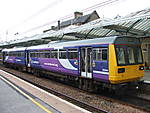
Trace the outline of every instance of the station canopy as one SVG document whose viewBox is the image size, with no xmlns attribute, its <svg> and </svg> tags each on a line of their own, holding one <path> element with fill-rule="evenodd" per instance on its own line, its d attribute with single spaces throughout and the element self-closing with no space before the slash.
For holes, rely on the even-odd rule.
<svg viewBox="0 0 150 113">
<path fill-rule="evenodd" d="M 101 19 L 101 18 L 96 20 L 80 26 L 76 26 L 72 25 L 66 28 L 61 29 L 56 31 L 52 30 L 49 31 L 42 34 L 38 34 L 31 37 L 27 37 L 13 41 L 5 42 L 0 43 L 0 46 L 1 48 L 19 46 L 28 46 L 44 44 L 51 42 L 49 41 L 64 40 L 77 40 L 93 38 L 100 38 L 106 36 L 123 35 L 141 37 L 150 37 L 150 9 L 146 9 L 133 13 L 132 13 L 124 17 L 120 17 L 113 19 L 104 19 L 106 18 Z"/>
</svg>

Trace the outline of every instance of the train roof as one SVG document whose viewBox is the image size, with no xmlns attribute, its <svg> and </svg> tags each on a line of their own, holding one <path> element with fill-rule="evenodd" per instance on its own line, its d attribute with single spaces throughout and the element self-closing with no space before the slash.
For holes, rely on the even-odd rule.
<svg viewBox="0 0 150 113">
<path fill-rule="evenodd" d="M 8 49 L 3 49 L 2 52 L 8 51 L 6 52 L 13 51 L 25 51 L 27 47 L 16 47 Z"/>
<path fill-rule="evenodd" d="M 24 47 L 19 48 L 5 49 L 1 51 L 16 51 L 31 50 L 36 50 L 47 49 L 51 48 L 58 49 L 63 49 L 65 47 L 69 47 L 84 46 L 92 45 L 101 44 L 118 44 L 133 43 L 131 40 L 130 42 L 126 39 L 128 38 L 132 39 L 134 40 L 134 45 L 135 44 L 139 43 L 139 40 L 135 40 L 133 39 L 136 39 L 135 37 L 121 36 L 112 36 L 108 37 L 100 38 L 89 39 L 74 41 L 65 41 L 67 42 L 62 41 L 58 41 L 50 42 L 49 44 L 45 44 L 36 46 Z"/>
<path fill-rule="evenodd" d="M 27 50 L 40 49 L 44 48 L 48 48 L 48 44 L 42 44 L 44 45 L 40 45 L 27 47 Z"/>
<path fill-rule="evenodd" d="M 74 41 L 62 42 L 54 43 L 51 44 L 50 42 L 48 45 L 49 48 L 58 48 L 69 47 L 84 46 L 92 45 L 101 44 L 138 44 L 140 43 L 139 40 L 138 41 L 136 37 L 120 36 L 113 36 L 109 37 L 99 38 L 89 39 Z"/>
<path fill-rule="evenodd" d="M 70 47 L 81 46 L 79 45 L 84 46 L 84 45 L 87 46 L 85 45 L 100 44 L 110 44 L 114 43 L 114 42 L 117 37 L 118 36 L 113 36 L 111 37 L 99 38 L 89 39 L 74 41 L 54 41 L 44 45 L 32 46 L 27 48 L 27 50 L 41 49 L 44 48 L 42 49 L 46 48 L 44 49 L 49 48 L 51 48 L 60 49 L 64 47 Z"/>
<path fill-rule="evenodd" d="M 123 44 L 128 43 L 129 45 L 129 43 L 133 43 L 132 41 L 130 42 L 128 40 L 128 38 L 133 39 L 133 41 L 134 41 L 134 45 L 135 44 L 139 43 L 139 40 L 134 40 L 135 38 L 136 39 L 135 37 L 121 36 L 109 36 L 111 37 L 107 37 L 99 38 L 89 39 L 74 41 L 65 41 L 67 42 L 61 41 L 55 41 L 51 42 L 48 44 L 36 46 L 32 46 L 27 48 L 27 50 L 41 49 L 52 48 L 57 49 L 61 49 L 65 47 L 69 47 L 84 46 L 92 45 L 101 44 L 121 44 L 125 43 Z"/>
<path fill-rule="evenodd" d="M 91 45 L 95 44 L 93 45 L 100 44 L 110 44 L 114 43 L 114 42 L 116 38 L 116 36 L 112 37 L 108 37 L 102 38 L 88 39 L 83 40 L 73 41 L 63 42 L 54 44 L 50 44 L 47 46 L 56 48 L 59 47 L 66 47 L 81 46 Z"/>
</svg>

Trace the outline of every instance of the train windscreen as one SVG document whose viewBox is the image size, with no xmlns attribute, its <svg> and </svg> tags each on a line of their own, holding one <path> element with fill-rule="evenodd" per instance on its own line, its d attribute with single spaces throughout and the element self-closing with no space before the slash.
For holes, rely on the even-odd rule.
<svg viewBox="0 0 150 113">
<path fill-rule="evenodd" d="M 139 45 L 115 45 L 116 50 L 117 62 L 118 65 L 129 65 L 142 64 L 143 62 L 143 60 L 141 48 Z"/>
</svg>

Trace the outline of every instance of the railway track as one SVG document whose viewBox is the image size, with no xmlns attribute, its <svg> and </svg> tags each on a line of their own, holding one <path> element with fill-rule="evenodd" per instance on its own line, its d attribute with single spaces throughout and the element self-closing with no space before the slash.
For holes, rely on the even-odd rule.
<svg viewBox="0 0 150 113">
<path fill-rule="evenodd" d="M 140 97 L 136 95 L 132 96 L 134 95 L 125 95 L 127 96 L 123 96 L 123 97 L 118 99 L 117 97 L 118 100 L 126 103 L 131 106 L 135 108 L 140 109 L 147 112 L 150 112 L 150 100 L 142 97 Z"/>
<path fill-rule="evenodd" d="M 48 92 L 53 94 L 63 99 L 75 104 L 76 105 L 77 105 L 89 111 L 96 113 L 109 113 L 109 112 L 102 109 L 100 109 L 91 105 L 76 99 L 64 94 L 50 88 L 43 86 L 40 85 L 32 82 L 31 81 L 27 81 L 32 84 L 33 84 L 38 87 L 40 87 L 40 88 L 45 90 L 48 91 Z"/>
<path fill-rule="evenodd" d="M 110 97 L 110 95 L 106 95 L 110 100 L 115 101 L 115 100 L 119 102 L 128 106 L 131 106 L 135 108 L 140 109 L 146 112 L 150 113 L 150 89 L 149 91 L 150 87 L 150 84 L 144 83 L 143 82 L 144 89 L 143 89 L 138 92 L 130 92 L 124 95 L 118 96 L 113 95 L 113 93 Z"/>
<path fill-rule="evenodd" d="M 37 86 L 47 91 L 64 99 L 79 106 L 92 112 L 99 113 L 108 113 L 108 111 L 112 112 L 110 111 L 112 110 L 107 110 L 101 109 L 98 107 L 96 107 L 92 105 L 89 103 L 87 103 L 72 97 L 57 91 L 53 89 L 48 87 L 32 81 L 33 80 L 31 80 L 24 78 L 21 77 L 16 75 L 13 71 L 13 74 L 10 69 L 9 72 L 7 68 L 7 71 L 3 66 L 1 69 L 3 68 L 3 70 L 8 72 L 14 75 L 14 74 L 18 77 Z M 149 100 L 140 99 L 135 97 L 130 96 L 130 95 L 122 98 L 127 98 L 125 99 L 118 98 L 106 96 L 105 95 L 102 97 L 98 94 L 96 94 L 99 98 L 103 98 L 104 96 L 104 99 L 108 100 L 115 103 L 115 102 L 120 103 L 126 106 L 132 106 L 134 108 L 139 109 L 146 112 L 150 112 L 150 109 L 149 104 L 150 106 Z M 142 104 L 137 104 L 137 103 L 141 103 Z M 92 93 L 91 95 L 93 95 Z M 142 101 L 144 102 L 141 102 Z"/>
<path fill-rule="evenodd" d="M 114 102 L 117 102 L 127 106 L 130 106 L 134 108 L 139 109 L 146 112 L 146 113 L 150 113 L 150 97 L 149 93 L 148 95 L 144 94 L 144 96 L 140 96 L 135 94 L 136 95 L 130 94 L 119 96 L 115 96 L 113 93 L 112 95 L 106 94 L 107 95 L 103 94 L 102 94 L 104 97 L 104 99 Z"/>
</svg>

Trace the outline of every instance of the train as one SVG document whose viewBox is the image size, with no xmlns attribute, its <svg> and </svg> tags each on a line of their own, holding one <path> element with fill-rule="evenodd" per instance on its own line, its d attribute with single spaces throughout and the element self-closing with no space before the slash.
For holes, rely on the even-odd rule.
<svg viewBox="0 0 150 113">
<path fill-rule="evenodd" d="M 51 77 L 58 78 L 67 82 L 72 82 L 78 86 L 81 89 L 89 91 L 92 91 L 96 89 L 104 88 L 113 90 L 117 90 L 122 91 L 120 90 L 131 86 L 137 88 L 141 81 L 141 79 L 144 75 L 144 64 L 142 52 L 141 47 L 141 43 L 139 38 L 126 36 L 111 36 L 109 37 L 100 37 L 91 39 L 87 39 L 74 41 L 53 41 L 47 44 L 27 47 L 16 47 L 8 49 L 3 49 L 1 52 L 1 60 L 4 65 L 8 67 L 12 67 L 24 71 L 31 72 L 37 76 L 41 76 L 45 74 Z"/>
</svg>

